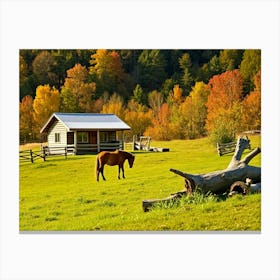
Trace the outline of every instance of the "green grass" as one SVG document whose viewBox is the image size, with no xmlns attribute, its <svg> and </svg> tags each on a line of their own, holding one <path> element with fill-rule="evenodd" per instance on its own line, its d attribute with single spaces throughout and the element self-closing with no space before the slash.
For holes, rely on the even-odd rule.
<svg viewBox="0 0 280 280">
<path fill-rule="evenodd" d="M 261 230 L 261 195 L 236 196 L 230 199 L 221 199 L 212 195 L 208 196 L 197 194 L 193 197 L 185 198 L 173 206 L 160 205 L 145 214 L 142 209 L 142 199 L 163 198 L 184 188 L 184 179 L 172 173 L 168 169 L 173 168 L 192 173 L 203 173 L 226 168 L 233 154 L 218 157 L 215 147 L 210 145 L 207 138 L 195 140 L 179 140 L 167 142 L 158 142 L 152 141 L 152 146 L 165 147 L 170 148 L 170 152 L 159 153 L 151 152 L 135 152 L 136 159 L 134 166 L 131 170 L 126 162 L 125 167 L 126 179 L 117 180 L 117 167 L 105 166 L 105 173 L 106 181 L 96 182 L 94 173 L 95 161 L 95 155 L 60 157 L 47 158 L 46 163 L 41 159 L 32 164 L 28 162 L 20 162 L 20 231 L 27 231 L 48 230 L 95 231 L 99 230 L 112 231 L 147 231 L 151 230 L 160 231 L 177 231 L 186 230 L 190 231 L 211 230 Z M 252 148 L 260 145 L 260 137 L 252 135 L 251 140 Z M 260 166 L 261 156 L 257 155 L 250 164 Z M 246 150 L 245 155 L 250 151 Z"/>
</svg>

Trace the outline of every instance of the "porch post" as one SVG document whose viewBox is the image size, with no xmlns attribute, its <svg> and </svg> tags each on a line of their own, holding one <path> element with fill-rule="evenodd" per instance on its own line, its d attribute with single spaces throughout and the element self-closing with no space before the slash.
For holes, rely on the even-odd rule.
<svg viewBox="0 0 280 280">
<path fill-rule="evenodd" d="M 100 151 L 100 134 L 98 129 L 97 131 L 97 150 L 98 154 Z"/>
<path fill-rule="evenodd" d="M 74 153 L 76 156 L 77 152 L 77 131 L 74 131 Z"/>
<path fill-rule="evenodd" d="M 124 131 L 122 129 L 122 150 L 125 150 L 124 143 Z"/>
</svg>

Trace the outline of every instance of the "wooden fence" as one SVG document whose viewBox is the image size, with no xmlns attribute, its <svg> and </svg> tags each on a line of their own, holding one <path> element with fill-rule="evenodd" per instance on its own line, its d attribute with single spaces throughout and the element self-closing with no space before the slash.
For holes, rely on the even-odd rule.
<svg viewBox="0 0 280 280">
<path fill-rule="evenodd" d="M 28 161 L 32 163 L 37 160 L 41 158 L 44 161 L 46 161 L 47 157 L 54 156 L 65 156 L 66 159 L 68 154 L 74 154 L 74 151 L 72 147 L 52 147 L 51 153 L 47 146 L 45 146 L 40 150 L 33 151 L 32 149 L 28 150 L 20 151 L 19 153 L 19 157 L 20 161 Z"/>
<path fill-rule="evenodd" d="M 32 149 L 28 150 L 20 151 L 19 155 L 20 159 L 20 161 L 29 161 L 33 163 L 36 159 L 42 158 L 45 162 L 47 157 L 54 156 L 64 156 L 66 160 L 68 155 L 78 154 L 91 153 L 97 153 L 97 148 L 98 150 L 97 144 L 82 144 L 84 145 L 79 145 L 75 149 L 74 145 L 62 146 L 53 147 L 45 146 L 41 146 L 41 150 L 36 151 L 30 150 Z M 110 143 L 101 143 L 100 145 L 100 149 L 103 150 L 112 150 L 121 149 L 123 148 L 123 144 L 119 142 L 114 142 Z"/>
<path fill-rule="evenodd" d="M 73 155 L 75 152 L 74 146 L 58 147 L 53 147 L 43 146 L 42 149 L 42 153 L 45 157 L 50 156 L 62 156 L 64 155 L 66 159 L 69 154 Z"/>
<path fill-rule="evenodd" d="M 46 155 L 42 154 L 41 151 L 32 151 L 31 149 L 29 150 L 20 151 L 19 156 L 21 161 L 32 161 L 30 162 L 34 163 L 34 161 L 41 158 L 45 161 L 46 159 Z"/>
<path fill-rule="evenodd" d="M 234 152 L 236 147 L 237 141 L 233 141 L 235 142 L 223 143 L 217 143 L 217 151 L 219 155 L 219 156 L 223 156 L 222 155 Z M 246 148 L 251 150 L 250 141 L 247 136 L 247 140 L 248 142 Z"/>
</svg>

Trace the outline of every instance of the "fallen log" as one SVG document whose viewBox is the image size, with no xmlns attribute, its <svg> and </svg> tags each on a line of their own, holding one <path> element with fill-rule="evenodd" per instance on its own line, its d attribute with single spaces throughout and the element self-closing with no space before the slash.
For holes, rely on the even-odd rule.
<svg viewBox="0 0 280 280">
<path fill-rule="evenodd" d="M 178 175 L 183 177 L 185 180 L 186 188 L 188 192 L 192 192 L 196 189 L 200 189 L 202 192 L 223 193 L 229 190 L 229 188 L 234 182 L 239 181 L 245 181 L 248 177 L 254 182 L 252 183 L 257 183 L 261 181 L 261 169 L 262 168 L 248 165 L 248 164 L 255 156 L 261 152 L 261 150 L 259 147 L 255 149 L 251 152 L 245 157 L 241 160 L 242 153 L 246 147 L 246 139 L 240 137 L 237 142 L 235 152 L 233 156 L 231 161 L 226 169 L 212 172 L 205 174 L 191 174 L 183 172 L 179 170 L 174 169 L 170 169 L 170 171 Z"/>
<path fill-rule="evenodd" d="M 186 195 L 187 195 L 187 191 L 185 190 L 178 192 L 170 195 L 169 197 L 161 199 L 157 199 L 145 200 L 142 201 L 142 207 L 144 212 L 148 212 L 154 205 L 162 203 L 170 203 L 174 202 L 179 199 Z"/>
<path fill-rule="evenodd" d="M 176 200 L 181 198 L 185 195 L 190 194 L 195 190 L 199 190 L 205 193 L 212 192 L 210 193 L 219 194 L 228 192 L 230 187 L 234 182 L 239 181 L 244 181 L 249 177 L 253 183 L 252 186 L 257 186 L 252 188 L 252 192 L 257 190 L 260 191 L 261 173 L 261 169 L 262 168 L 248 165 L 248 164 L 255 156 L 261 152 L 261 148 L 256 148 L 241 160 L 242 153 L 246 149 L 248 140 L 240 137 L 237 142 L 234 154 L 229 164 L 226 169 L 212 172 L 205 174 L 192 174 L 186 173 L 182 171 L 174 169 L 170 169 L 170 171 L 178 175 L 183 177 L 185 180 L 185 189 L 179 192 L 172 194 L 168 197 L 162 199 L 144 200 L 142 202 L 143 211 L 146 212 L 150 210 L 153 206 L 159 203 L 173 202 Z"/>
</svg>

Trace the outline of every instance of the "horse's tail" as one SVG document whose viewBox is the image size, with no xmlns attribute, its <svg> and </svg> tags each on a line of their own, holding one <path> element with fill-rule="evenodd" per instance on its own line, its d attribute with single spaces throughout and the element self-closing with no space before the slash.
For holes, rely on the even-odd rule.
<svg viewBox="0 0 280 280">
<path fill-rule="evenodd" d="M 100 164 L 99 159 L 99 155 L 97 155 L 96 160 L 95 170 L 96 172 L 96 178 L 98 182 L 99 180 L 99 175 L 98 177 L 99 173 Z"/>
</svg>

